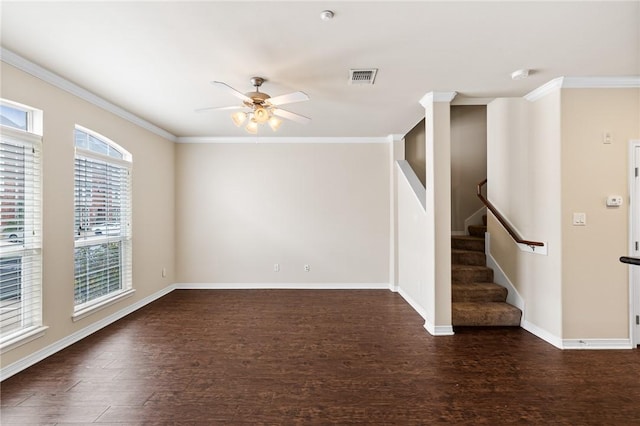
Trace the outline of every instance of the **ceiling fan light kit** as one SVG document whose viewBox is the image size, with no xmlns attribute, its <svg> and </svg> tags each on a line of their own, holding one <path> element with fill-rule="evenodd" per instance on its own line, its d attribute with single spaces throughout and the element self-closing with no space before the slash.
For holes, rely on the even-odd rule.
<svg viewBox="0 0 640 426">
<path fill-rule="evenodd" d="M 309 100 L 309 96 L 300 91 L 274 97 L 259 91 L 260 86 L 266 81 L 261 77 L 252 77 L 250 80 L 255 89 L 255 91 L 244 94 L 234 89 L 225 83 L 217 81 L 211 81 L 212 84 L 232 94 L 243 101 L 241 106 L 233 106 L 202 108 L 195 111 L 200 112 L 210 110 L 239 109 L 247 108 L 250 111 L 239 111 L 232 114 L 231 118 L 234 124 L 238 127 L 243 125 L 248 119 L 245 129 L 249 134 L 257 134 L 258 130 L 258 125 L 268 123 L 273 131 L 277 131 L 283 122 L 279 117 L 305 124 L 311 120 L 304 116 L 281 109 L 279 105 Z"/>
<path fill-rule="evenodd" d="M 245 128 L 248 133 L 253 134 L 257 134 L 258 128 L 258 123 L 253 119 L 251 119 Z"/>
<path fill-rule="evenodd" d="M 260 106 L 254 109 L 253 115 L 257 123 L 262 124 L 266 123 L 269 120 L 270 116 L 269 112 L 264 107 Z"/>
<path fill-rule="evenodd" d="M 231 115 L 232 119 L 232 120 L 237 127 L 240 127 L 244 122 L 247 118 L 247 114 L 245 112 L 239 111 L 240 112 L 236 112 Z"/>
</svg>

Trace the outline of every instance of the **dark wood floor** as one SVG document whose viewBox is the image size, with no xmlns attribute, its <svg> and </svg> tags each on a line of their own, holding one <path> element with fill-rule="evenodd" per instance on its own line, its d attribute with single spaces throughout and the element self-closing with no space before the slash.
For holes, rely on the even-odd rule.
<svg viewBox="0 0 640 426">
<path fill-rule="evenodd" d="M 386 291 L 291 291 L 287 290 L 205 291 L 176 291 L 2 383 L 0 420 L 2 424 L 224 424 L 494 424 L 517 423 L 542 424 L 640 424 L 640 351 L 561 351 L 519 328 L 459 329 L 454 336 L 433 338 L 422 328 L 423 320 L 396 294 Z"/>
</svg>

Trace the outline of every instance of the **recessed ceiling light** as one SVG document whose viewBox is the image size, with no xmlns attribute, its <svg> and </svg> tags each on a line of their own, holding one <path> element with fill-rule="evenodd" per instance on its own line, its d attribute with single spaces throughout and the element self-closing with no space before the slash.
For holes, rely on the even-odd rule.
<svg viewBox="0 0 640 426">
<path fill-rule="evenodd" d="M 529 75 L 530 70 L 528 69 L 522 69 L 515 71 L 511 74 L 511 78 L 514 80 L 521 80 L 527 78 Z"/>
<path fill-rule="evenodd" d="M 330 10 L 325 10 L 321 12 L 320 17 L 322 20 L 327 21 L 331 20 L 334 16 L 334 12 Z"/>
</svg>

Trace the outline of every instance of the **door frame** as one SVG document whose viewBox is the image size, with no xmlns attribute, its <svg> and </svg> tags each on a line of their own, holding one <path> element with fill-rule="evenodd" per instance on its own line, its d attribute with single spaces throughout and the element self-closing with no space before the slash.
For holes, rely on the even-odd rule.
<svg viewBox="0 0 640 426">
<path fill-rule="evenodd" d="M 636 250 L 635 243 L 636 241 L 640 242 L 640 176 L 636 177 L 635 170 L 640 170 L 640 140 L 630 140 L 629 145 L 629 202 L 630 206 L 629 211 L 629 256 L 640 257 L 640 247 Z M 635 266 L 629 265 L 629 330 L 630 342 L 633 348 L 640 344 L 640 325 L 636 325 L 636 316 L 640 314 L 640 266 Z"/>
</svg>

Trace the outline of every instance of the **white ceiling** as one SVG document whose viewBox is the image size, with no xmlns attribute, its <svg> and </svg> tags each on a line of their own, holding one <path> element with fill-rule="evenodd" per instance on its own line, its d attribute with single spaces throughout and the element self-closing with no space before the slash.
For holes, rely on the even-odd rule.
<svg viewBox="0 0 640 426">
<path fill-rule="evenodd" d="M 250 76 L 260 76 L 268 79 L 261 89 L 273 96 L 300 90 L 309 94 L 311 101 L 286 105 L 285 109 L 313 118 L 307 125 L 286 121 L 276 135 L 303 137 L 379 137 L 408 132 L 425 114 L 418 101 L 430 91 L 456 91 L 459 99 L 520 96 L 559 76 L 640 76 L 640 1 L 612 2 L 547 2 L 313 1 L 260 1 L 68 2 L 1 2 L 1 45 L 177 136 L 246 136 L 245 131 L 232 125 L 228 111 L 194 113 L 197 107 L 236 105 L 239 100 L 209 84 L 211 80 L 223 81 L 242 92 L 251 91 Z M 379 69 L 374 86 L 348 85 L 349 68 L 373 68 Z M 532 74 L 527 80 L 511 81 L 510 73 L 521 68 L 531 68 Z M 322 21 L 319 13 L 327 8 L 336 12 L 333 21 Z M 272 136 L 268 127 L 261 134 Z"/>
</svg>

